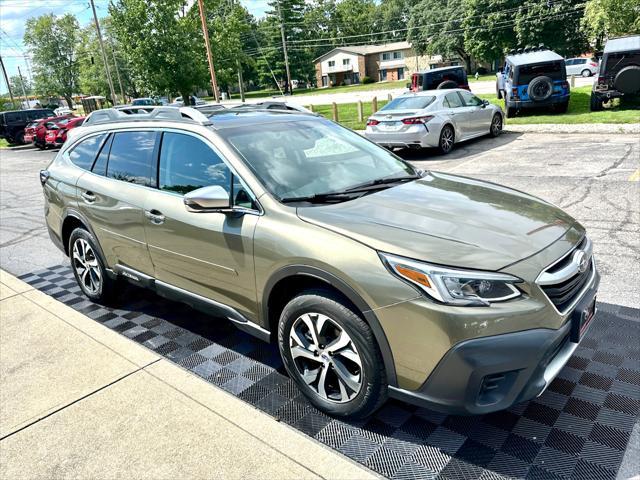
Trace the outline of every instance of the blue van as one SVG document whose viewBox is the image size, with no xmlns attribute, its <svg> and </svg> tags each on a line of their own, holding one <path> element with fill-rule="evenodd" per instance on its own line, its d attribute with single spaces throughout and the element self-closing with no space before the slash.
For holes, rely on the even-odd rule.
<svg viewBox="0 0 640 480">
<path fill-rule="evenodd" d="M 505 98 L 505 109 L 507 117 L 513 117 L 519 110 L 529 108 L 550 107 L 559 112 L 567 112 L 570 94 L 570 88 L 566 78 L 565 58 L 552 51 L 548 50 L 535 50 L 509 55 L 505 59 L 505 64 L 502 70 L 497 75 L 496 90 L 498 98 Z"/>
</svg>

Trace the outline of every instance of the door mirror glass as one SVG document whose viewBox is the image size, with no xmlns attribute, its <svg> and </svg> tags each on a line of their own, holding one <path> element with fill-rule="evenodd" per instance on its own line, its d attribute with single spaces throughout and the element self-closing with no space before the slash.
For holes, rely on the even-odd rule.
<svg viewBox="0 0 640 480">
<path fill-rule="evenodd" d="M 219 185 L 213 185 L 200 188 L 192 191 L 184 195 L 184 200 L 185 208 L 191 212 L 212 212 L 228 210 L 231 208 L 229 192 Z"/>
</svg>

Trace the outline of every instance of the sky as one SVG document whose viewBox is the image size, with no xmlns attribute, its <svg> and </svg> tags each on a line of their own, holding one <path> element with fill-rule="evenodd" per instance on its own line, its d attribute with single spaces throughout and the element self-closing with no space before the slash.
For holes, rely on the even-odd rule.
<svg viewBox="0 0 640 480">
<path fill-rule="evenodd" d="M 0 54 L 3 60 L 9 77 L 18 74 L 18 66 L 24 77 L 31 78 L 31 67 L 24 55 L 29 54 L 22 41 L 26 22 L 28 18 L 51 13 L 58 15 L 70 13 L 77 17 L 79 24 L 83 27 L 94 21 L 88 0 L 0 0 Z M 267 0 L 240 0 L 255 17 L 263 17 L 268 7 Z M 107 16 L 109 0 L 94 0 L 97 14 L 99 18 Z M 7 89 L 4 79 L 0 74 L 0 93 L 6 93 Z"/>
</svg>

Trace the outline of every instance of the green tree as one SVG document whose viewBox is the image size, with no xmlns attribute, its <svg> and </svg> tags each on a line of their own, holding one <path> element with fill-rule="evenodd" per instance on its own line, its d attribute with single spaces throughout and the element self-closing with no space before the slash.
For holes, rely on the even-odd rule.
<svg viewBox="0 0 640 480">
<path fill-rule="evenodd" d="M 595 42 L 599 50 L 604 39 L 607 38 L 632 34 L 640 34 L 640 3 L 636 0 L 588 0 L 585 7 L 584 16 L 582 20 L 582 29 L 591 41 Z"/>
<path fill-rule="evenodd" d="M 376 24 L 379 31 L 387 32 L 380 37 L 383 39 L 393 39 L 399 41 L 405 40 L 407 36 L 407 27 L 412 9 L 418 2 L 418 0 L 381 0 L 376 13 L 378 20 Z"/>
<path fill-rule="evenodd" d="M 31 95 L 33 90 L 32 85 L 28 78 L 23 75 L 14 75 L 9 78 L 10 85 L 12 90 L 17 96 L 22 96 L 25 91 L 27 95 Z"/>
<path fill-rule="evenodd" d="M 465 47 L 474 58 L 484 61 L 492 61 L 502 58 L 506 50 L 514 48 L 517 43 L 514 21 L 522 1 L 518 0 L 464 0 L 464 19 L 463 23 Z"/>
<path fill-rule="evenodd" d="M 447 57 L 458 56 L 465 62 L 467 71 L 471 71 L 471 55 L 466 47 L 463 23 L 465 8 L 464 2 L 457 0 L 421 0 L 412 8 L 408 25 L 408 40 L 412 42 L 414 48 L 419 54 L 440 55 Z"/>
<path fill-rule="evenodd" d="M 118 42 L 126 47 L 123 52 L 137 82 L 144 83 L 149 90 L 156 92 L 179 92 L 187 104 L 194 90 L 208 83 L 206 56 L 199 17 L 184 12 L 184 2 L 180 0 L 155 0 L 151 3 L 144 0 L 115 0 L 109 7 L 114 32 Z"/>
<path fill-rule="evenodd" d="M 72 95 L 76 92 L 79 72 L 77 57 L 77 47 L 79 43 L 79 27 L 76 18 L 69 13 L 57 18 L 53 13 L 35 18 L 29 18 L 26 23 L 24 42 L 28 47 L 32 55 L 34 76 L 34 89 L 37 94 L 63 96 L 69 105 L 73 106 Z"/>
</svg>

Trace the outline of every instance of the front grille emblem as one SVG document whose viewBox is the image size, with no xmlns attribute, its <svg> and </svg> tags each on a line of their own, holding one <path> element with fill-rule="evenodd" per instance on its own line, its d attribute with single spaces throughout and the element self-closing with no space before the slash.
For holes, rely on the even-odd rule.
<svg viewBox="0 0 640 480">
<path fill-rule="evenodd" d="M 587 269 L 589 265 L 589 259 L 585 251 L 581 250 L 577 250 L 573 257 L 573 261 L 577 268 L 580 273 L 584 273 Z"/>
</svg>

